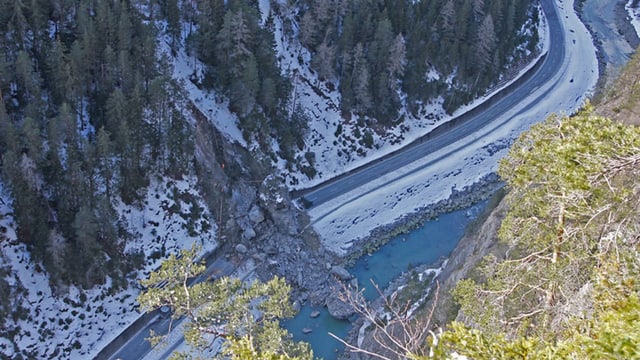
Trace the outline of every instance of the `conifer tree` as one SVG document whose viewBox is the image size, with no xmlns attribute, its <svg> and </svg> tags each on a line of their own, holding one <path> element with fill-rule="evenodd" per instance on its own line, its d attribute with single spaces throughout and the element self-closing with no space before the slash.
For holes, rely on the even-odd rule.
<svg viewBox="0 0 640 360">
<path fill-rule="evenodd" d="M 496 350 L 508 348 L 507 342 L 514 339 L 530 353 L 549 354 L 562 358 L 585 358 L 585 346 L 601 351 L 597 358 L 609 358 L 616 351 L 612 342 L 622 341 L 618 335 L 604 337 L 594 329 L 614 326 L 624 328 L 628 326 L 629 314 L 637 311 L 637 300 L 640 288 L 633 283 L 623 283 L 640 269 L 638 259 L 619 255 L 629 253 L 630 239 L 638 236 L 638 228 L 628 222 L 640 216 L 637 205 L 640 194 L 634 183 L 639 175 L 637 164 L 640 152 L 640 131 L 594 115 L 588 109 L 571 118 L 552 117 L 523 134 L 513 146 L 507 158 L 501 162 L 499 172 L 511 188 L 507 198 L 510 208 L 498 235 L 511 248 L 505 260 L 488 257 L 482 270 L 487 278 L 485 284 L 467 280 L 458 283 L 456 294 L 465 315 L 474 326 L 475 330 L 457 326 L 449 336 L 454 348 L 470 356 L 496 339 Z M 567 312 L 577 297 L 588 304 L 583 313 Z M 613 306 L 617 307 L 616 314 L 603 315 Z M 591 319 L 582 315 L 592 312 L 596 318 Z M 552 348 L 545 348 L 545 344 L 557 344 Z M 561 351 L 569 351 L 564 355 L 559 355 Z M 584 344 L 575 346 L 577 340 Z"/>
<path fill-rule="evenodd" d="M 204 348 L 211 345 L 211 340 L 218 338 L 224 339 L 221 358 L 242 359 L 312 359 L 312 353 L 307 344 L 293 342 L 290 334 L 279 326 L 279 320 L 294 315 L 289 298 L 290 288 L 283 279 L 276 278 L 266 283 L 254 282 L 247 284 L 238 279 L 225 277 L 211 281 L 198 282 L 191 284 L 191 280 L 204 271 L 205 267 L 196 257 L 200 250 L 195 246 L 190 249 L 182 250 L 179 257 L 173 254 L 162 264 L 160 269 L 151 273 L 148 278 L 140 283 L 146 288 L 137 299 L 141 307 L 149 311 L 162 306 L 169 306 L 172 311 L 172 318 L 176 319 L 185 316 L 190 320 L 185 326 L 184 335 L 188 343 L 194 346 Z M 155 341 L 163 340 L 160 335 Z"/>
</svg>

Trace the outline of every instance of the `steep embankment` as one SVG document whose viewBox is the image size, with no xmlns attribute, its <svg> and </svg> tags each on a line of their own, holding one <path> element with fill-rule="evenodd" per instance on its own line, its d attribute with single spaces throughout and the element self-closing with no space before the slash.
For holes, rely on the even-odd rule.
<svg viewBox="0 0 640 360">
<path fill-rule="evenodd" d="M 480 274 L 476 270 L 479 263 L 484 256 L 490 254 L 498 255 L 503 254 L 506 248 L 498 243 L 497 232 L 508 208 L 503 200 L 487 216 L 485 221 L 469 231 L 467 235 L 462 239 L 440 276 L 440 295 L 439 304 L 434 313 L 434 323 L 441 324 L 455 317 L 456 310 L 451 299 L 450 291 L 458 281 L 464 278 L 478 278 Z M 595 113 L 621 123 L 632 125 L 640 125 L 640 89 L 637 80 L 640 69 L 640 57 L 636 53 L 623 69 L 618 79 L 609 87 L 602 91 L 602 96 L 595 104 Z"/>
<path fill-rule="evenodd" d="M 556 357 L 588 357 L 626 356 L 637 351 L 637 332 L 629 327 L 633 322 L 629 316 L 637 310 L 637 244 L 640 216 L 637 211 L 638 193 L 637 181 L 640 137 L 637 128 L 619 124 L 639 124 L 639 104 L 635 85 L 640 65 L 636 54 L 613 86 L 603 91 L 605 95 L 594 110 L 588 109 L 570 118 L 552 119 L 534 128 L 517 143 L 500 171 L 510 185 L 510 193 L 492 212 L 483 224 L 462 240 L 441 275 L 440 295 L 432 319 L 438 327 L 454 319 L 465 323 L 444 334 L 445 347 L 470 356 L 497 351 L 504 357 L 517 351 L 536 357 L 543 353 Z M 451 291 L 453 287 L 462 306 L 460 311 L 453 305 Z M 480 265 L 480 261 L 488 255 L 495 255 Z M 615 119 L 614 124 L 597 113 Z M 497 231 L 500 227 L 501 241 L 497 241 Z"/>
<path fill-rule="evenodd" d="M 640 57 L 636 54 L 630 60 L 621 74 L 619 78 L 610 88 L 603 92 L 602 98 L 597 105 L 596 112 L 601 115 L 626 124 L 640 125 L 640 84 L 638 84 L 638 74 L 640 70 Z"/>
<path fill-rule="evenodd" d="M 499 257 L 504 254 L 506 247 L 498 242 L 497 232 L 508 208 L 503 199 L 505 190 L 499 190 L 490 201 L 485 214 L 478 219 L 467 231 L 466 235 L 461 239 L 439 276 L 438 302 L 433 311 L 432 325 L 439 326 L 445 324 L 453 318 L 457 312 L 457 306 L 452 296 L 451 291 L 460 280 L 469 277 L 480 279 L 480 274 L 475 270 L 485 256 L 491 254 Z M 434 306 L 432 300 L 426 308 L 430 309 Z"/>
</svg>

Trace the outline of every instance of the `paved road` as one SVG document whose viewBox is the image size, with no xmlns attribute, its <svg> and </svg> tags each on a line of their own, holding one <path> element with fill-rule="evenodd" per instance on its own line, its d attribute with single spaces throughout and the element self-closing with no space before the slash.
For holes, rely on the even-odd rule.
<svg viewBox="0 0 640 360">
<path fill-rule="evenodd" d="M 536 68 L 535 74 L 522 83 L 509 89 L 507 94 L 501 94 L 499 100 L 492 100 L 491 105 L 479 111 L 475 111 L 468 115 L 444 124 L 421 139 L 387 156 L 313 188 L 294 192 L 294 196 L 298 197 L 302 196 L 314 206 L 321 204 L 381 176 L 413 162 L 462 138 L 490 124 L 495 120 L 514 106 L 526 100 L 530 104 L 520 111 L 525 111 L 546 96 L 546 92 L 533 99 L 529 98 L 532 93 L 550 81 L 561 69 L 565 55 L 564 41 L 565 35 L 552 0 L 540 0 L 548 20 L 551 41 L 548 52 L 544 58 L 541 65 Z M 116 352 L 106 358 L 127 360 L 140 359 L 152 349 L 146 340 L 151 330 L 162 334 L 166 333 L 169 326 L 169 320 L 158 316 L 152 318 L 142 331 L 133 336 Z M 167 349 L 166 355 L 173 349 Z"/>
<path fill-rule="evenodd" d="M 143 329 L 131 337 L 118 349 L 113 354 L 107 355 L 104 358 L 112 360 L 139 360 L 152 350 L 150 343 L 145 339 L 149 338 L 152 331 L 160 335 L 167 334 L 170 327 L 174 330 L 182 321 L 182 319 L 175 320 L 171 323 L 171 316 L 161 316 L 160 312 L 156 310 L 157 315 L 152 318 L 144 327 Z M 236 269 L 235 265 L 221 258 L 208 265 L 205 273 L 194 280 L 194 282 L 198 282 L 229 275 Z M 179 344 L 167 348 L 165 352 L 168 357 Z"/>
<path fill-rule="evenodd" d="M 464 115 L 440 126 L 424 137 L 415 141 L 409 145 L 386 156 L 312 188 L 293 192 L 293 197 L 301 197 L 306 200 L 305 205 L 310 208 L 314 207 L 350 191 L 366 183 L 411 163 L 462 138 L 471 134 L 491 123 L 516 105 L 524 101 L 529 101 L 529 105 L 519 112 L 524 112 L 546 96 L 547 92 L 531 100 L 531 94 L 543 85 L 552 80 L 561 68 L 565 57 L 565 36 L 563 28 L 552 0 L 542 0 L 541 2 L 548 21 L 550 37 L 549 49 L 540 66 L 536 67 L 535 73 L 522 83 L 506 89 L 507 93 L 498 94 L 499 100 L 489 100 L 492 104 L 487 108 Z"/>
</svg>

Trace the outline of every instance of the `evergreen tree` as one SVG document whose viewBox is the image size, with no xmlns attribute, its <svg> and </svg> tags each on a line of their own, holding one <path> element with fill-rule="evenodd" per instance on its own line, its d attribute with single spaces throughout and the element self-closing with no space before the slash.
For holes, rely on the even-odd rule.
<svg viewBox="0 0 640 360">
<path fill-rule="evenodd" d="M 107 199 L 110 199 L 112 194 L 111 191 L 114 181 L 114 169 L 118 166 L 114 158 L 114 146 L 110 138 L 110 134 L 103 127 L 99 129 L 96 137 L 96 141 L 97 163 L 98 171 L 104 185 L 105 193 Z"/>
<path fill-rule="evenodd" d="M 163 16 L 167 19 L 167 33 L 169 34 L 171 41 L 171 50 L 175 53 L 180 45 L 181 41 L 181 32 L 182 34 L 181 23 L 180 10 L 178 4 L 178 0 L 163 0 L 162 3 Z"/>
<path fill-rule="evenodd" d="M 184 174 L 188 173 L 194 150 L 194 146 L 190 128 L 182 115 L 174 109 L 172 120 L 169 127 L 168 140 L 168 163 L 169 165 L 167 169 L 170 175 L 177 178 Z"/>
<path fill-rule="evenodd" d="M 478 31 L 478 39 L 476 44 L 477 48 L 476 49 L 477 59 L 480 65 L 480 69 L 485 68 L 493 68 L 493 59 L 496 42 L 496 37 L 493 20 L 489 13 L 483 20 Z"/>
<path fill-rule="evenodd" d="M 169 306 L 172 310 L 172 317 L 177 318 L 185 316 L 191 320 L 185 327 L 184 334 L 186 341 L 194 346 L 207 348 L 212 343 L 205 339 L 205 335 L 225 339 L 221 357 L 236 359 L 312 359 L 312 353 L 307 344 L 293 342 L 290 334 L 279 326 L 279 320 L 294 315 L 289 298 L 290 288 L 283 279 L 276 278 L 266 283 L 254 282 L 248 285 L 238 279 L 226 278 L 190 284 L 190 280 L 198 275 L 205 269 L 201 262 L 197 260 L 198 249 L 194 246 L 191 250 L 182 250 L 179 257 L 173 254 L 163 263 L 160 269 L 151 273 L 148 279 L 141 282 L 146 289 L 138 298 L 141 307 L 150 311 L 161 306 Z"/>
<path fill-rule="evenodd" d="M 99 230 L 96 217 L 91 206 L 85 204 L 80 207 L 76 214 L 72 225 L 75 232 L 73 245 L 69 249 L 68 260 L 69 274 L 85 287 L 90 288 L 97 282 L 101 282 L 105 275 L 104 258 L 102 248 L 97 240 Z"/>
<path fill-rule="evenodd" d="M 501 162 L 499 172 L 511 188 L 507 199 L 510 209 L 498 235 L 511 248 L 506 259 L 487 258 L 484 266 L 487 282 L 480 285 L 468 279 L 458 284 L 456 292 L 464 313 L 478 329 L 476 333 L 458 327 L 453 335 L 458 347 L 467 353 L 478 342 L 465 343 L 459 337 L 473 336 L 479 340 L 492 334 L 507 340 L 517 338 L 539 352 L 546 342 L 561 341 L 559 348 L 568 346 L 578 339 L 609 353 L 604 344 L 615 339 L 602 339 L 592 326 L 605 327 L 607 322 L 623 320 L 617 326 L 627 326 L 626 310 L 635 311 L 640 288 L 632 283 L 622 284 L 629 274 L 637 274 L 640 268 L 638 260 L 618 255 L 625 252 L 629 237 L 637 236 L 637 228 L 628 224 L 629 219 L 638 218 L 638 188 L 632 185 L 638 175 L 636 162 L 640 147 L 640 133 L 637 128 L 625 127 L 594 115 L 587 109 L 574 117 L 561 119 L 552 117 L 523 134 L 513 146 L 507 158 Z M 597 313 L 614 305 L 620 312 L 613 318 L 596 316 L 592 323 L 579 314 L 569 319 L 566 310 L 576 298 L 586 296 L 590 304 L 584 311 Z M 584 353 L 584 347 L 570 345 L 570 352 Z M 584 334 L 575 322 L 591 329 Z"/>
<path fill-rule="evenodd" d="M 370 89 L 370 73 L 364 53 L 364 46 L 359 42 L 354 50 L 353 61 L 352 87 L 354 102 L 354 110 L 363 114 L 372 108 L 372 101 Z"/>
<path fill-rule="evenodd" d="M 14 125 L 6 111 L 5 105 L 3 101 L 0 101 L 0 155 L 7 151 L 13 151 L 14 153 L 18 151 L 18 138 L 17 131 Z"/>
</svg>

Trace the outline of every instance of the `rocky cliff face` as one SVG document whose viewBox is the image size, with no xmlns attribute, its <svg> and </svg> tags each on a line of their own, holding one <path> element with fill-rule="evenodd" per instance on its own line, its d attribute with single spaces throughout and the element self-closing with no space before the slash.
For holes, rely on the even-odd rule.
<svg viewBox="0 0 640 360">
<path fill-rule="evenodd" d="M 503 190 L 500 190 L 493 199 L 495 206 L 490 206 L 485 215 L 480 217 L 469 229 L 453 251 L 451 256 L 438 277 L 439 286 L 436 307 L 431 299 L 425 308 L 429 309 L 434 308 L 433 315 L 431 322 L 434 326 L 440 326 L 457 317 L 458 309 L 450 292 L 460 280 L 466 278 L 480 279 L 481 274 L 477 271 L 477 267 L 485 256 L 492 254 L 499 258 L 503 257 L 507 247 L 498 241 L 497 233 L 507 210 L 507 205 L 502 200 Z"/>
<path fill-rule="evenodd" d="M 310 301 L 315 305 L 324 305 L 339 276 L 331 274 L 331 270 L 342 261 L 325 251 L 310 225 L 308 216 L 290 197 L 282 179 L 270 174 L 272 169 L 259 161 L 255 155 L 238 145 L 227 142 L 205 116 L 193 107 L 193 114 L 196 121 L 196 158 L 201 190 L 219 226 L 219 239 L 224 255 L 239 263 L 251 258 L 256 262 L 256 275 L 266 281 L 276 275 L 287 279 L 294 287 L 293 298 L 301 302 Z"/>
</svg>

